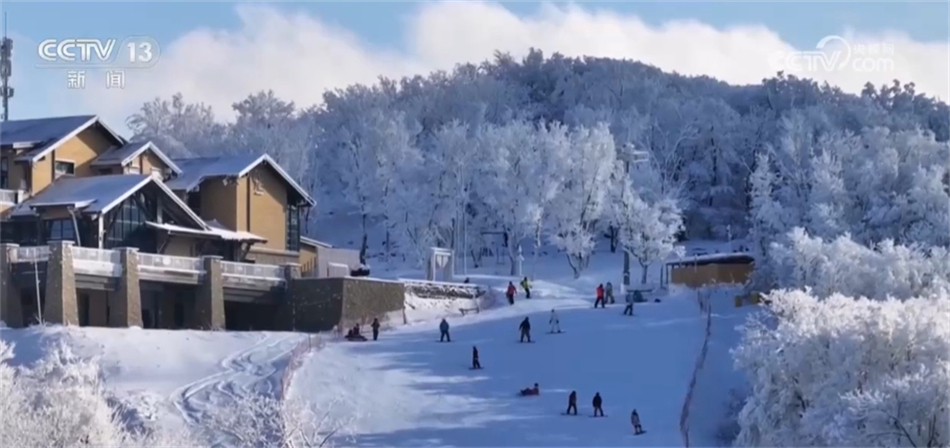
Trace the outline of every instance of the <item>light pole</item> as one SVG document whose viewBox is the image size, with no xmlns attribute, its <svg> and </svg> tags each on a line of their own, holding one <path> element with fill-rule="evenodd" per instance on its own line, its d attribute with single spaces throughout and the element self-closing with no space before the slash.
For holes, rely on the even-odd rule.
<svg viewBox="0 0 950 448">
<path fill-rule="evenodd" d="M 649 162 L 651 154 L 647 151 L 637 150 L 632 143 L 627 143 L 625 146 L 626 152 L 629 156 L 628 160 L 625 164 L 625 175 L 629 176 L 631 164 L 638 164 Z M 625 294 L 629 289 L 631 283 L 630 280 L 630 266 L 631 262 L 629 252 L 625 249 L 623 249 L 624 258 L 623 259 L 623 290 Z"/>
</svg>

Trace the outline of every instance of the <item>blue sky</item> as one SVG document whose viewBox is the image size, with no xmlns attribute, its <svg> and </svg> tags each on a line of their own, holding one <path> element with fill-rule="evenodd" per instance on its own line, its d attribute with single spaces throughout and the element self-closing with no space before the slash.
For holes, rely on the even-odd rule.
<svg viewBox="0 0 950 448">
<path fill-rule="evenodd" d="M 12 108 L 12 119 L 75 112 L 68 98 L 62 99 L 61 80 L 53 80 L 48 72 L 39 73 L 31 66 L 38 60 L 35 54 L 35 43 L 48 38 L 84 37 L 117 38 L 137 34 L 152 36 L 165 46 L 186 33 L 199 29 L 230 30 L 242 25 L 232 2 L 26 2 L 4 1 L 2 10 L 7 13 L 9 33 L 22 42 L 15 42 L 14 64 L 18 67 L 11 84 L 18 89 Z M 829 34 L 838 34 L 847 29 L 873 34 L 894 31 L 903 32 L 916 42 L 948 42 L 948 2 L 912 3 L 850 2 L 706 2 L 696 3 L 674 2 L 580 2 L 575 4 L 587 9 L 611 10 L 624 15 L 635 15 L 648 24 L 659 26 L 671 20 L 692 19 L 720 29 L 743 25 L 761 24 L 776 33 L 787 43 L 799 49 L 812 49 L 818 40 Z M 289 2 L 267 4 L 281 11 L 306 13 L 325 23 L 338 25 L 351 31 L 369 47 L 405 52 L 410 44 L 404 31 L 406 21 L 424 7 L 426 3 L 382 2 Z M 519 17 L 537 13 L 538 3 L 510 2 L 501 4 Z M 44 82 L 57 84 L 44 89 Z M 50 88 L 57 93 L 51 99 Z"/>
</svg>

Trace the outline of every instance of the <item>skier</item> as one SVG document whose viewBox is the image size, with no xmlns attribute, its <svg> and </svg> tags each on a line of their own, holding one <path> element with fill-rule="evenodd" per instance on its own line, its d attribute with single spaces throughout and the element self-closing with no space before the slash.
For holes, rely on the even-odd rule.
<svg viewBox="0 0 950 448">
<path fill-rule="evenodd" d="M 509 282 L 509 284 L 507 288 L 506 295 L 510 305 L 514 305 L 514 296 L 516 292 L 516 289 L 512 282 Z"/>
<path fill-rule="evenodd" d="M 479 353 L 477 349 L 477 347 L 473 346 L 472 359 L 472 369 L 475 370 L 480 369 L 482 368 L 479 359 Z"/>
<path fill-rule="evenodd" d="M 540 391 L 539 390 L 539 385 L 536 383 L 534 383 L 533 388 L 528 388 L 520 390 L 519 392 L 521 396 L 535 396 L 539 395 Z"/>
<path fill-rule="evenodd" d="M 373 337 L 373 339 L 375 342 L 378 338 L 379 333 L 380 325 L 378 318 L 374 318 L 374 319 L 371 325 Z"/>
<path fill-rule="evenodd" d="M 634 303 L 642 299 L 641 291 L 635 290 L 632 295 L 628 295 L 626 299 L 627 304 L 624 310 L 623 314 L 633 316 L 633 311 Z"/>
<path fill-rule="evenodd" d="M 602 399 L 598 391 L 594 397 L 592 403 L 594 410 L 594 417 L 597 417 L 599 412 L 599 416 L 604 417 L 604 412 L 602 408 Z"/>
<path fill-rule="evenodd" d="M 615 302 L 613 291 L 613 287 L 611 282 L 607 282 L 605 290 L 606 296 L 606 301 L 610 303 L 610 304 L 614 304 Z"/>
<path fill-rule="evenodd" d="M 600 284 L 596 289 L 596 298 L 594 306 L 596 309 L 599 303 L 602 308 L 605 308 L 605 301 L 604 296 L 605 292 L 603 284 Z"/>
<path fill-rule="evenodd" d="M 576 406 L 577 396 L 576 391 L 572 391 L 569 396 L 569 402 L 567 410 L 565 414 L 567 415 L 571 415 L 573 409 L 573 415 L 577 415 L 577 404 Z"/>
<path fill-rule="evenodd" d="M 528 278 L 525 276 L 521 282 L 521 285 L 524 290 L 526 295 L 526 299 L 530 299 L 531 298 L 530 289 L 530 284 Z"/>
<path fill-rule="evenodd" d="M 525 342 L 526 339 L 528 342 L 532 342 L 530 336 L 530 323 L 528 317 L 526 317 L 519 326 L 520 334 L 520 342 Z"/>
<path fill-rule="evenodd" d="M 550 333 L 561 333 L 559 325 L 559 319 L 556 312 L 553 308 L 551 311 L 551 316 L 549 320 L 550 328 Z"/>
<path fill-rule="evenodd" d="M 452 342 L 449 334 L 449 325 L 445 318 L 443 318 L 439 326 L 440 332 L 440 342 Z"/>
<path fill-rule="evenodd" d="M 631 424 L 633 425 L 634 433 L 635 435 L 639 435 L 644 432 L 641 425 L 639 416 L 635 408 L 631 415 Z"/>
</svg>

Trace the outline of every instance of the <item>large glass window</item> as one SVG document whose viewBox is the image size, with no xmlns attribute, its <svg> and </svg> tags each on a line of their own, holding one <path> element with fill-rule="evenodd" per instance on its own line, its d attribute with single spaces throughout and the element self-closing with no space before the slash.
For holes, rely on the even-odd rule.
<svg viewBox="0 0 950 448">
<path fill-rule="evenodd" d="M 9 172 L 8 159 L 4 157 L 5 158 L 0 158 L 0 188 L 4 189 L 8 189 L 8 182 Z"/>
<path fill-rule="evenodd" d="M 148 218 L 146 211 L 135 198 L 129 198 L 120 207 L 110 212 L 109 227 L 106 233 L 105 248 L 128 247 L 135 247 L 144 252 L 154 252 L 154 234 L 146 227 L 145 223 Z"/>
<path fill-rule="evenodd" d="M 288 205 L 286 220 L 286 235 L 287 239 L 286 244 L 286 250 L 291 251 L 298 251 L 300 243 L 300 215 L 298 207 L 294 205 Z"/>
<path fill-rule="evenodd" d="M 201 201 L 200 192 L 191 192 L 187 194 L 187 205 L 196 215 L 201 216 Z"/>
<path fill-rule="evenodd" d="M 46 221 L 46 241 L 76 241 L 76 236 L 75 227 L 73 221 L 70 219 L 62 219 L 56 220 Z"/>
</svg>

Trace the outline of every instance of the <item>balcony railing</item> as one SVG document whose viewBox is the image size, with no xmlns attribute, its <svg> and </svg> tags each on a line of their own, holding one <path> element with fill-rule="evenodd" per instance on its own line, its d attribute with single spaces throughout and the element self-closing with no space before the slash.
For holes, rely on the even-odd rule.
<svg viewBox="0 0 950 448">
<path fill-rule="evenodd" d="M 139 253 L 139 268 L 170 271 L 197 272 L 203 271 L 202 259 L 198 258 L 174 256 L 155 254 Z"/>
<path fill-rule="evenodd" d="M 16 258 L 17 262 L 44 262 L 48 260 L 50 251 L 48 246 L 31 246 L 29 247 L 18 247 L 16 250 Z"/>
<path fill-rule="evenodd" d="M 71 247 L 73 258 L 74 268 L 77 273 L 85 273 L 99 275 L 117 276 L 121 275 L 122 267 L 120 263 L 121 259 L 118 251 L 94 248 L 79 247 L 73 246 Z"/>
<path fill-rule="evenodd" d="M 284 280 L 283 267 L 275 265 L 259 264 L 221 261 L 222 275 L 229 276 L 252 277 L 279 280 Z"/>
<path fill-rule="evenodd" d="M 4 203 L 15 204 L 17 203 L 17 192 L 13 190 L 0 189 L 0 203 Z"/>
</svg>

